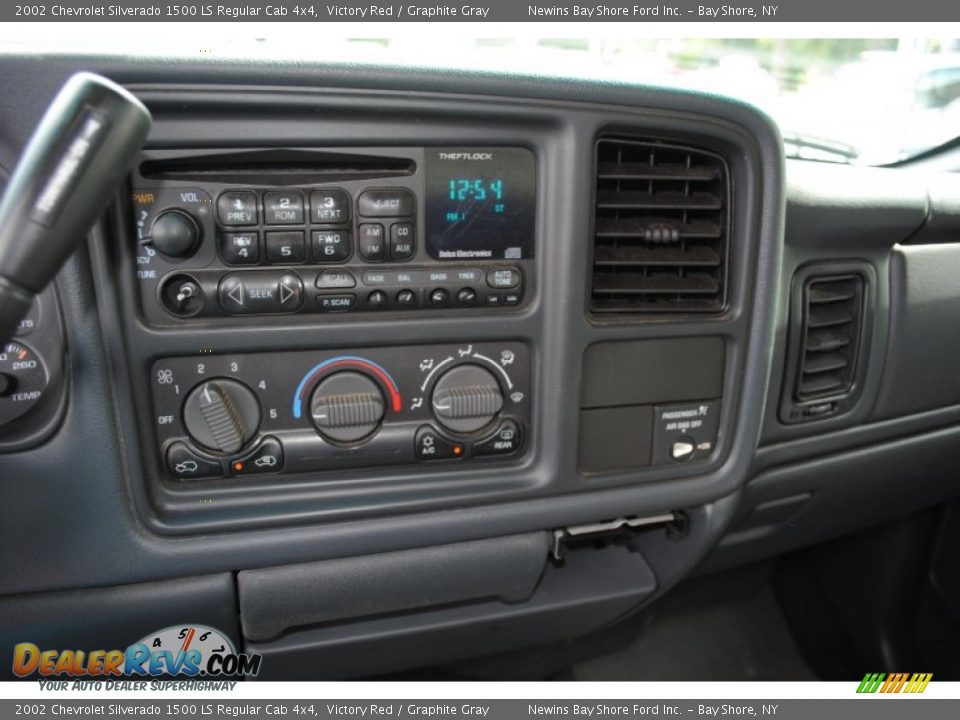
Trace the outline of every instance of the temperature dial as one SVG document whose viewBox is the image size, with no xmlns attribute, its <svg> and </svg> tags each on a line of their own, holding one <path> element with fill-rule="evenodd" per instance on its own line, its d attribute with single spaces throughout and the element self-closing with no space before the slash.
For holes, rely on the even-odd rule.
<svg viewBox="0 0 960 720">
<path fill-rule="evenodd" d="M 374 433 L 379 427 L 385 413 L 386 404 L 382 391 L 374 381 L 362 373 L 347 371 L 333 374 L 323 380 L 314 391 L 311 398 L 311 413 L 314 423 L 321 435 L 330 440 L 342 443 L 351 443 L 359 441 Z"/>
<path fill-rule="evenodd" d="M 245 385 L 232 379 L 214 379 L 197 386 L 188 396 L 183 409 L 185 426 L 192 439 L 207 449 L 230 454 L 238 452 L 256 433 L 260 423 L 261 410 L 256 395 Z"/>
<path fill-rule="evenodd" d="M 487 426 L 497 415 L 503 407 L 503 398 L 501 388 L 496 378 L 485 368 L 471 364 L 463 364 L 448 371 L 437 381 L 432 394 L 432 409 L 438 421 L 450 432 L 465 434 L 476 432 Z"/>
<path fill-rule="evenodd" d="M 0 425 L 13 421 L 28 412 L 42 397 L 48 382 L 47 372 L 39 356 L 28 345 L 18 342 L 10 342 L 5 345 L 0 353 Z"/>
</svg>

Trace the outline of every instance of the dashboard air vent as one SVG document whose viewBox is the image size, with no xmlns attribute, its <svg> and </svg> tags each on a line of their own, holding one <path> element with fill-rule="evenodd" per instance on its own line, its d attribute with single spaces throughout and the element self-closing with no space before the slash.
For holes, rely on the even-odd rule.
<svg viewBox="0 0 960 720">
<path fill-rule="evenodd" d="M 802 350 L 796 388 L 796 400 L 805 401 L 843 395 L 851 390 L 861 334 L 864 280 L 858 275 L 812 277 L 806 281 L 803 291 L 803 326 L 801 330 Z"/>
<path fill-rule="evenodd" d="M 725 306 L 725 285 L 728 254 L 728 214 L 729 182 L 726 164 L 719 156 L 700 150 L 658 143 L 618 139 L 601 139 L 597 145 L 597 169 L 595 199 L 593 275 L 591 311 L 599 313 L 720 312 Z"/>
</svg>

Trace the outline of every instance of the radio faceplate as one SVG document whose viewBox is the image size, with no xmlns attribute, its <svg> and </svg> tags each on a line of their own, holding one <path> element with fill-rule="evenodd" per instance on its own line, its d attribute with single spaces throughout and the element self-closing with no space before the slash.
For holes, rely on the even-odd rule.
<svg viewBox="0 0 960 720">
<path fill-rule="evenodd" d="M 333 150 L 264 150 L 231 152 L 151 151 L 133 174 L 131 191 L 137 280 L 144 316 L 155 325 L 213 317 L 313 314 L 313 322 L 339 313 L 474 310 L 515 308 L 529 303 L 534 284 L 536 159 L 524 148 L 443 148 L 348 148 Z"/>
<path fill-rule="evenodd" d="M 246 353 L 165 358 L 153 362 L 150 381 L 154 410 L 153 418 L 164 475 L 181 480 L 285 474 L 419 463 L 440 465 L 518 458 L 530 447 L 531 410 L 529 353 L 526 345 L 516 342 L 275 353 Z"/>
</svg>

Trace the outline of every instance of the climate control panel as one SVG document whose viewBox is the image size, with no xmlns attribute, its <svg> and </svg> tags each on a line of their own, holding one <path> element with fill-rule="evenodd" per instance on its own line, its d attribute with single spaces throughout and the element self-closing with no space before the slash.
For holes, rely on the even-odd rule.
<svg viewBox="0 0 960 720">
<path fill-rule="evenodd" d="M 530 445 L 530 370 L 527 346 L 517 342 L 487 342 L 390 348 L 205 355 L 157 359 L 150 373 L 160 464 L 166 476 L 180 480 L 322 472 L 354 468 L 412 464 L 476 462 L 518 458 Z"/>
</svg>

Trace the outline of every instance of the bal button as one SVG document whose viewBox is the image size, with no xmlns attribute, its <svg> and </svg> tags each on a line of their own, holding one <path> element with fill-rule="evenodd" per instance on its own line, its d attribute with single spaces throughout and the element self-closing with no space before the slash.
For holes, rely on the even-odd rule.
<svg viewBox="0 0 960 720">
<path fill-rule="evenodd" d="M 416 296 L 414 292 L 410 290 L 400 290 L 396 296 L 396 302 L 399 307 L 406 309 L 415 307 L 416 302 Z"/>
</svg>

